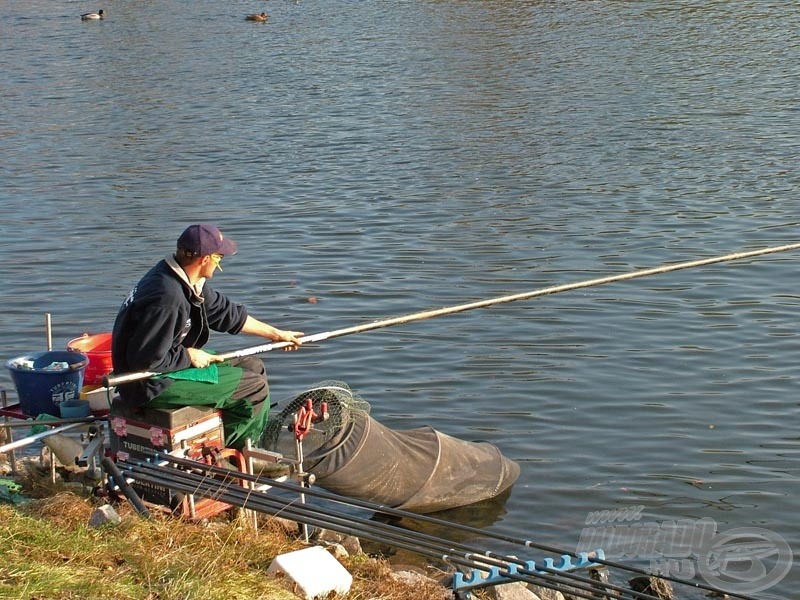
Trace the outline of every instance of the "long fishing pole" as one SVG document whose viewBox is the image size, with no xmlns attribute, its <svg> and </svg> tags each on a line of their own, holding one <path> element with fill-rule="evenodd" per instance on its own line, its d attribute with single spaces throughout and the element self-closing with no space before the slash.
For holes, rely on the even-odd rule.
<svg viewBox="0 0 800 600">
<path fill-rule="evenodd" d="M 524 539 L 484 530 L 471 526 L 448 521 L 427 515 L 419 514 L 371 502 L 338 495 L 315 487 L 303 487 L 290 482 L 268 479 L 255 475 L 236 472 L 236 478 L 258 484 L 269 483 L 272 487 L 295 493 L 302 492 L 309 496 L 403 519 L 403 518 L 450 528 L 459 531 L 560 555 L 569 555 L 576 558 L 580 558 L 578 553 Z M 197 461 L 186 458 L 180 458 L 164 452 L 148 452 L 156 460 L 163 460 L 188 468 L 201 468 L 211 473 L 218 475 L 230 475 L 230 471 L 219 467 L 207 465 L 198 465 Z M 645 576 L 652 576 L 651 572 L 645 569 L 606 559 L 595 557 L 592 562 Z M 719 593 L 718 589 L 703 583 L 661 573 L 660 579 L 710 592 Z M 726 592 L 730 597 L 745 600 L 755 600 L 750 596 L 730 592 Z"/>
<path fill-rule="evenodd" d="M 591 578 L 567 571 L 540 565 L 532 569 L 530 564 L 517 558 L 479 550 L 461 543 L 414 531 L 404 530 L 391 524 L 372 521 L 326 508 L 325 510 L 301 504 L 290 504 L 262 493 L 254 493 L 241 485 L 209 478 L 199 474 L 143 462 L 136 464 L 129 462 L 122 462 L 122 469 L 141 482 L 173 488 L 177 491 L 197 494 L 241 507 L 288 518 L 315 526 L 330 529 L 379 543 L 385 543 L 424 555 L 484 571 L 491 567 L 505 570 L 502 576 L 537 584 L 557 590 L 569 585 L 571 594 L 584 598 L 595 598 L 598 591 L 598 585 L 602 585 L 604 596 L 617 600 L 624 600 L 632 595 L 643 600 L 657 600 L 657 597 L 618 586 L 609 582 L 600 584 Z M 238 474 L 228 470 L 229 480 L 238 480 Z"/>
<path fill-rule="evenodd" d="M 433 318 L 501 304 L 569 291 L 676 271 L 800 249 L 800 243 L 785 245 L 729 254 L 721 256 L 665 265 L 556 286 L 437 309 L 419 312 L 407 315 L 300 337 L 301 343 L 313 343 L 330 339 Z M 275 342 L 217 355 L 222 360 L 227 360 L 265 353 L 290 346 L 290 342 Z M 161 374 L 156 372 L 141 372 L 132 374 L 108 375 L 103 380 L 106 388 L 152 377 Z"/>
</svg>

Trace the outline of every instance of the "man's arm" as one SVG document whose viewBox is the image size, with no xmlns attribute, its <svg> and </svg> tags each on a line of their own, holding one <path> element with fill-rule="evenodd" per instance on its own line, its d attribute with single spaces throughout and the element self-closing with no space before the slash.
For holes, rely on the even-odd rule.
<svg viewBox="0 0 800 600">
<path fill-rule="evenodd" d="M 243 327 L 242 331 L 246 333 L 260 336 L 278 342 L 289 342 L 293 345 L 286 348 L 288 350 L 293 350 L 303 344 L 298 338 L 303 336 L 304 332 L 296 331 L 282 330 L 274 327 L 253 317 L 248 315 Z"/>
</svg>

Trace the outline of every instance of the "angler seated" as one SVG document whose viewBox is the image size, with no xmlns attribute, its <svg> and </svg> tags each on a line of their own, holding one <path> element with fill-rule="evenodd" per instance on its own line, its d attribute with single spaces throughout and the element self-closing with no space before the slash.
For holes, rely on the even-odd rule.
<svg viewBox="0 0 800 600">
<path fill-rule="evenodd" d="M 207 406 L 221 411 L 227 448 L 241 450 L 248 440 L 260 440 L 268 419 L 270 406 L 269 387 L 264 362 L 255 356 L 239 356 L 226 360 L 204 349 L 212 331 L 233 334 L 246 333 L 269 339 L 273 342 L 288 342 L 286 350 L 296 349 L 301 343 L 302 332 L 278 329 L 249 315 L 247 308 L 214 289 L 209 283 L 225 257 L 236 254 L 237 245 L 212 224 L 196 224 L 188 226 L 178 239 L 175 252 L 157 263 L 139 281 L 123 302 L 114 324 L 112 336 L 112 361 L 116 372 L 145 376 L 133 379 L 129 376 L 116 387 L 123 401 L 134 406 L 163 409 L 191 406 Z"/>
</svg>

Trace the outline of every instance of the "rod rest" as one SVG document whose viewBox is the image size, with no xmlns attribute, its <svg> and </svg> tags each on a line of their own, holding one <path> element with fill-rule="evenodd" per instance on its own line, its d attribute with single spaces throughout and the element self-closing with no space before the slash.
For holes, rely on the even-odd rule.
<svg viewBox="0 0 800 600">
<path fill-rule="evenodd" d="M 604 560 L 605 556 L 602 548 L 591 553 L 581 552 L 577 558 L 577 562 L 573 562 L 573 557 L 567 554 L 560 556 L 560 563 L 556 565 L 552 558 L 546 558 L 542 561 L 544 565 L 544 570 L 537 568 L 536 561 L 527 561 L 523 566 L 515 563 L 508 563 L 507 568 L 496 566 L 488 566 L 487 573 L 477 569 L 472 569 L 469 578 L 465 578 L 464 574 L 458 571 L 454 574 L 453 585 L 454 591 L 472 588 L 490 586 L 515 581 L 510 575 L 522 572 L 541 574 L 547 574 L 553 571 L 564 572 L 598 566 L 592 559 Z"/>
</svg>

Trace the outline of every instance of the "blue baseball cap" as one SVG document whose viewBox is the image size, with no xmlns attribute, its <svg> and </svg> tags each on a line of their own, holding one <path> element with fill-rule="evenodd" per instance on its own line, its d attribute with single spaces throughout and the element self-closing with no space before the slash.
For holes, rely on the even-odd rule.
<svg viewBox="0 0 800 600">
<path fill-rule="evenodd" d="M 216 226 L 208 224 L 194 224 L 186 228 L 179 238 L 177 244 L 178 250 L 188 255 L 198 257 L 207 256 L 212 254 L 233 255 L 237 252 L 238 247 L 236 243 L 232 240 L 225 238 L 220 230 Z"/>
</svg>

